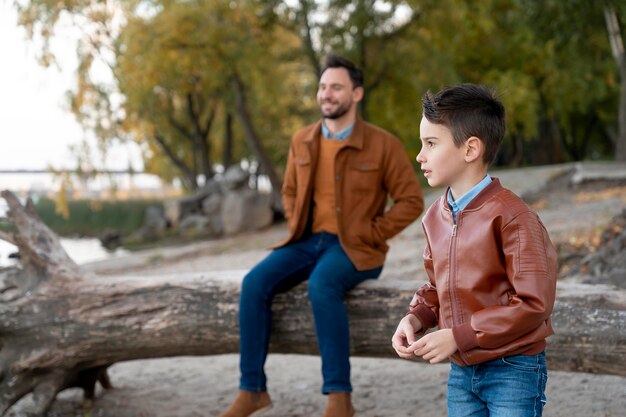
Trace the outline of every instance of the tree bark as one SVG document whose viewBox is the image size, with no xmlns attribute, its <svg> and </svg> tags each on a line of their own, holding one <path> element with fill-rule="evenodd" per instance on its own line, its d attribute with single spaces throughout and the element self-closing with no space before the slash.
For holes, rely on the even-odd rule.
<svg viewBox="0 0 626 417">
<path fill-rule="evenodd" d="M 0 415 L 25 395 L 33 391 L 36 411 L 44 415 L 59 391 L 71 386 L 79 386 L 88 391 L 111 363 L 125 360 L 186 355 L 209 355 L 238 352 L 237 317 L 240 281 L 246 271 L 232 271 L 157 277 L 126 276 L 110 277 L 91 276 L 80 269 L 61 248 L 58 238 L 36 217 L 33 210 L 21 206 L 13 194 L 2 192 L 10 207 L 9 217 L 17 229 L 9 236 L 19 247 L 23 267 L 0 270 Z M 553 316 L 556 334 L 549 339 L 548 356 L 550 369 L 600 373 L 626 376 L 626 291 L 602 285 L 561 285 Z M 390 339 L 399 321 L 405 313 L 413 292 L 420 283 L 401 281 L 370 281 L 348 293 L 346 300 L 351 326 L 351 348 L 353 356 L 394 357 Z M 290 291 L 277 296 L 273 306 L 274 319 L 270 351 L 276 353 L 318 354 L 315 332 L 306 293 L 306 285 L 301 285 Z"/>
</svg>

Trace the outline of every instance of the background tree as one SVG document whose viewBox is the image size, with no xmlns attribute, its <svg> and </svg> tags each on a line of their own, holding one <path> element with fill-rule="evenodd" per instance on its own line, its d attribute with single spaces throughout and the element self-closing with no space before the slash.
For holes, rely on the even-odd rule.
<svg viewBox="0 0 626 417">
<path fill-rule="evenodd" d="M 153 1 L 121 1 L 113 6 L 95 2 L 52 2 L 35 0 L 25 4 L 21 9 L 22 23 L 45 38 L 50 36 L 62 15 L 70 16 L 88 28 L 97 26 L 102 29 L 86 31 L 80 45 L 76 90 L 71 93 L 73 110 L 83 125 L 96 133 L 102 142 L 114 140 L 136 140 L 143 146 L 146 169 L 168 179 L 179 178 L 187 188 L 194 189 L 201 185 L 203 179 L 212 176 L 217 153 L 226 149 L 229 160 L 250 156 L 259 162 L 261 171 L 269 177 L 276 195 L 282 186 L 275 164 L 285 159 L 288 138 L 306 106 L 301 106 L 302 79 L 291 75 L 300 64 L 290 52 L 296 37 L 278 27 L 263 26 L 263 21 L 257 18 L 258 6 L 250 2 L 199 1 L 195 2 Z M 111 71 L 112 78 L 103 82 L 92 78 L 93 69 L 103 61 Z M 42 56 L 52 58 L 45 47 Z M 286 108 L 300 111 L 285 113 Z"/>
<path fill-rule="evenodd" d="M 615 140 L 616 144 L 615 159 L 619 161 L 626 161 L 626 55 L 618 11 L 613 1 L 605 1 L 604 8 L 604 13 L 608 35 L 612 51 L 616 64 L 620 79 L 620 86 L 617 136 Z M 624 11 L 626 8 L 623 3 L 620 3 L 622 16 L 626 15 Z"/>
<path fill-rule="evenodd" d="M 270 179 L 276 194 L 280 186 L 280 172 L 274 166 L 283 166 L 290 136 L 296 129 L 318 118 L 314 97 L 323 56 L 332 51 L 349 57 L 365 69 L 367 97 L 362 104 L 362 116 L 399 136 L 413 155 L 417 151 L 421 94 L 455 82 L 476 82 L 496 87 L 507 109 L 507 134 L 498 165 L 543 164 L 584 159 L 621 157 L 624 140 L 620 103 L 624 103 L 623 63 L 610 47 L 619 52 L 620 22 L 626 14 L 626 6 L 616 2 L 588 2 L 584 0 L 485 0 L 477 3 L 465 0 L 265 0 L 225 1 L 122 0 L 111 2 L 80 0 L 33 0 L 21 2 L 21 23 L 45 40 L 54 35 L 55 25 L 62 16 L 71 16 L 85 30 L 78 50 L 80 61 L 72 107 L 82 123 L 105 141 L 122 139 L 139 141 L 143 145 L 147 169 L 168 179 L 180 178 L 188 188 L 198 187 L 198 180 L 211 175 L 221 157 L 223 165 L 251 156 Z M 94 74 L 103 61 L 111 70 L 113 82 L 101 83 Z M 42 63 L 53 62 L 44 42 Z"/>
</svg>

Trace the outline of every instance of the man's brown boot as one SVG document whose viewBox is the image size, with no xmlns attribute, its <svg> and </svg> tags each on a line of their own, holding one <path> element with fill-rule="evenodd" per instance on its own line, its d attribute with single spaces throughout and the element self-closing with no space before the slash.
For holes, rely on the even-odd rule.
<svg viewBox="0 0 626 417">
<path fill-rule="evenodd" d="M 328 401 L 326 409 L 324 413 L 323 417 L 351 417 L 355 415 L 355 410 L 352 404 L 351 398 L 351 394 L 347 392 L 336 392 L 328 394 Z"/>
<path fill-rule="evenodd" d="M 241 390 L 233 403 L 230 407 L 221 417 L 244 417 L 259 416 L 262 412 L 271 408 L 272 406 L 271 400 L 267 392 L 259 392 L 245 391 Z"/>
</svg>

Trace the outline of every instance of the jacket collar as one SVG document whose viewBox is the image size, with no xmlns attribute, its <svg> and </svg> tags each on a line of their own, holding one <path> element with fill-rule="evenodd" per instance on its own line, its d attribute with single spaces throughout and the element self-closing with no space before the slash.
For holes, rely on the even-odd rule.
<svg viewBox="0 0 626 417">
<path fill-rule="evenodd" d="M 465 208 L 464 211 L 478 208 L 490 199 L 496 194 L 503 189 L 499 180 L 497 177 L 492 177 L 492 182 L 480 192 L 477 196 L 473 198 Z M 447 196 L 449 192 L 449 186 L 441 198 L 441 204 L 446 210 L 451 212 L 450 208 L 447 201 Z"/>
<path fill-rule="evenodd" d="M 489 200 L 499 192 L 503 189 L 498 178 L 492 176 L 492 182 L 484 189 L 467 205 L 466 209 L 474 209 L 479 207 Z"/>
<path fill-rule="evenodd" d="M 354 125 L 353 131 L 351 135 L 343 141 L 345 142 L 344 146 L 348 146 L 353 147 L 358 149 L 362 149 L 363 147 L 364 127 L 365 123 L 361 117 L 357 114 Z M 314 142 L 320 137 L 321 133 L 322 119 L 319 119 L 310 131 L 309 135 L 303 139 L 304 142 L 309 144 Z"/>
</svg>

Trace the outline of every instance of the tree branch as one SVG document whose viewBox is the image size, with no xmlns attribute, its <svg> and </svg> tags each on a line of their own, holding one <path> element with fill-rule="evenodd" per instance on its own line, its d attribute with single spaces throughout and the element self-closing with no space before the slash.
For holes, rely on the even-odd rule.
<svg viewBox="0 0 626 417">
<path fill-rule="evenodd" d="M 188 182 L 190 187 L 193 189 L 197 189 L 197 180 L 195 175 L 189 167 L 185 163 L 183 160 L 176 156 L 172 149 L 168 146 L 165 140 L 162 136 L 157 133 L 155 133 L 153 137 L 170 160 L 181 172 L 184 175 Z"/>
<path fill-rule="evenodd" d="M 3 240 L 10 243 L 14 245 L 16 245 L 16 243 L 15 239 L 13 235 L 7 232 L 0 230 L 0 240 Z"/>
</svg>

